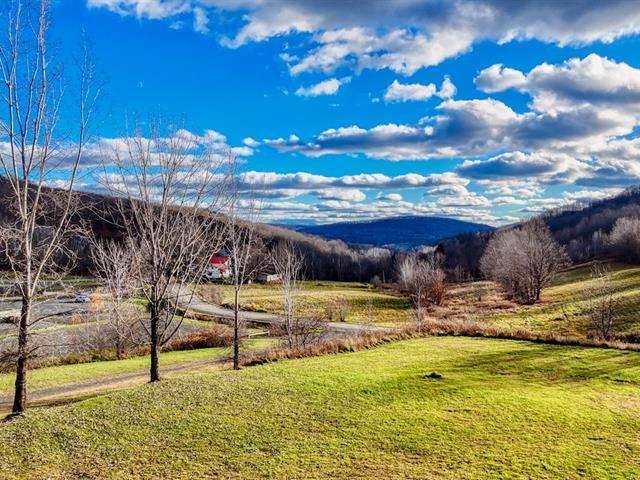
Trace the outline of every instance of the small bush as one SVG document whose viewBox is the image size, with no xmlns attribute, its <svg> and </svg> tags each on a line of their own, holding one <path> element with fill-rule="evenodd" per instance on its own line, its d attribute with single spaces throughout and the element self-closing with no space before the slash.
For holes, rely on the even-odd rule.
<svg viewBox="0 0 640 480">
<path fill-rule="evenodd" d="M 221 286 L 215 285 L 207 285 L 202 289 L 201 294 L 202 299 L 207 302 L 213 304 L 219 305 L 223 304 L 224 300 L 224 290 Z"/>
<path fill-rule="evenodd" d="M 223 326 L 213 326 L 205 330 L 202 330 L 188 334 L 182 337 L 177 338 L 171 341 L 164 350 L 167 351 L 178 351 L 198 349 L 202 348 L 225 347 L 231 346 L 233 342 L 233 338 L 231 330 Z"/>
</svg>

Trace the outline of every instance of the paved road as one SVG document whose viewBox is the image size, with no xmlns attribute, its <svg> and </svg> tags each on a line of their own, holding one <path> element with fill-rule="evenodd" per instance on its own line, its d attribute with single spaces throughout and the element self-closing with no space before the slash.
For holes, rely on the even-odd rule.
<svg viewBox="0 0 640 480">
<path fill-rule="evenodd" d="M 188 304 L 187 312 L 218 318 L 231 319 L 235 318 L 233 310 L 217 305 L 211 304 L 206 302 L 196 295 L 194 295 L 190 305 L 188 305 L 191 294 L 190 292 L 180 296 L 179 301 L 180 308 L 184 310 Z M 393 329 L 387 327 L 383 327 L 371 325 L 353 324 L 338 322 L 327 322 L 327 326 L 331 331 L 345 333 L 350 333 L 372 331 L 388 331 Z M 264 312 L 242 311 L 239 315 L 240 319 L 249 322 L 267 324 L 281 321 L 282 317 L 278 315 Z"/>
</svg>

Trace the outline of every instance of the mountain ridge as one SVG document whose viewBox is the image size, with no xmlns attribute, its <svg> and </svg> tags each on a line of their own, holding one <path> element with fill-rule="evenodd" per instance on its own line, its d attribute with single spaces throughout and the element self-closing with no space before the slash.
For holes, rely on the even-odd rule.
<svg viewBox="0 0 640 480">
<path fill-rule="evenodd" d="M 394 248 L 400 250 L 409 250 L 424 245 L 435 245 L 441 240 L 465 233 L 485 232 L 492 231 L 493 227 L 484 224 L 464 221 L 446 217 L 432 216 L 408 215 L 404 216 L 390 217 L 373 220 L 340 222 L 331 224 L 290 226 L 286 227 L 299 232 L 318 236 L 331 240 L 341 240 L 348 244 L 362 246 Z"/>
</svg>

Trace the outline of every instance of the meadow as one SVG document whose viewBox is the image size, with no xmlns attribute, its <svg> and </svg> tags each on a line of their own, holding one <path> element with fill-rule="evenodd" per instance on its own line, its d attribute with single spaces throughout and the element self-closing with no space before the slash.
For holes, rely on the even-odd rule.
<svg viewBox="0 0 640 480">
<path fill-rule="evenodd" d="M 540 304 L 516 308 L 503 312 L 493 312 L 486 315 L 484 320 L 500 326 L 526 328 L 531 331 L 565 335 L 586 336 L 589 332 L 587 309 L 590 288 L 594 283 L 591 267 L 583 266 L 560 274 L 550 288 L 543 290 Z M 615 335 L 625 338 L 640 338 L 640 268 L 619 264 L 611 264 L 611 282 L 618 320 Z"/>
<path fill-rule="evenodd" d="M 233 371 L 196 373 L 86 400 L 72 405 L 31 411 L 25 416 L 0 423 L 0 442 L 11 447 L 0 449 L 0 478 L 138 478 L 481 478 L 637 478 L 640 474 L 640 354 L 634 352 L 537 344 L 527 342 L 457 337 L 433 337 L 394 343 L 366 351 L 280 362 Z"/>
<path fill-rule="evenodd" d="M 443 320 L 458 319 L 475 321 L 505 328 L 522 329 L 551 335 L 584 337 L 589 334 L 586 291 L 594 284 L 591 266 L 579 266 L 558 275 L 552 286 L 543 290 L 541 301 L 534 305 L 520 305 L 506 298 L 493 282 L 479 281 L 450 285 L 444 305 L 428 307 L 426 313 L 428 320 Z M 346 322 L 392 326 L 412 321 L 410 299 L 388 288 L 378 288 L 362 283 L 332 282 L 303 282 L 299 299 L 299 314 L 306 317 L 317 316 L 328 320 L 327 310 L 341 302 L 347 305 Z M 619 337 L 632 340 L 640 338 L 640 267 L 614 263 L 610 267 L 618 318 L 616 332 Z M 241 306 L 248 310 L 276 313 L 282 313 L 282 295 L 277 285 L 251 284 L 242 289 Z M 224 285 L 224 303 L 232 304 L 232 286 Z"/>
<path fill-rule="evenodd" d="M 339 305 L 346 305 L 346 322 L 363 324 L 392 325 L 405 322 L 410 320 L 410 299 L 393 292 L 376 288 L 366 283 L 346 282 L 307 281 L 302 283 L 299 295 L 298 306 L 298 315 L 305 318 L 318 317 L 329 321 L 328 309 L 337 309 Z M 249 284 L 243 287 L 241 294 L 241 306 L 248 310 L 273 313 L 283 313 L 283 303 L 281 289 L 276 285 Z M 229 305 L 233 303 L 233 288 L 229 285 L 224 285 L 224 303 Z M 333 321 L 339 321 L 338 316 L 336 312 L 333 317 Z"/>
<path fill-rule="evenodd" d="M 119 360 L 100 361 L 63 365 L 59 365 L 32 369 L 28 375 L 29 388 L 35 390 L 61 386 L 78 382 L 97 381 L 117 375 L 138 372 L 146 372 L 149 367 L 149 355 L 141 355 Z M 231 349 L 227 347 L 220 347 L 216 348 L 205 348 L 193 350 L 161 352 L 160 357 L 161 367 L 182 366 L 207 360 L 222 360 L 230 357 Z M 274 340 L 266 338 L 246 339 L 242 346 L 243 352 L 252 352 L 269 348 L 274 344 Z M 9 397 L 13 392 L 15 376 L 13 372 L 0 373 L 0 397 Z"/>
</svg>

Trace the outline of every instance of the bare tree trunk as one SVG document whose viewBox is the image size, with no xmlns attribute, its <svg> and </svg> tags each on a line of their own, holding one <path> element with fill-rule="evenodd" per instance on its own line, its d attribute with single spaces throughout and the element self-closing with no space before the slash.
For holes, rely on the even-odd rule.
<svg viewBox="0 0 640 480">
<path fill-rule="evenodd" d="M 31 302 L 31 298 L 23 298 L 20 318 L 18 340 L 18 352 L 16 364 L 15 392 L 12 412 L 14 414 L 21 414 L 26 410 L 27 402 L 27 381 L 28 359 L 29 354 L 28 349 L 28 324 L 30 316 Z"/>
<path fill-rule="evenodd" d="M 150 382 L 155 382 L 160 380 L 159 367 L 159 345 L 158 324 L 159 322 L 157 314 L 154 314 L 151 319 L 150 331 L 151 347 L 150 379 Z"/>
<path fill-rule="evenodd" d="M 234 298 L 234 331 L 233 354 L 233 367 L 235 371 L 239 369 L 239 312 L 239 293 L 238 289 L 235 289 Z"/>
<path fill-rule="evenodd" d="M 123 339 L 119 338 L 116 341 L 116 357 L 119 361 L 120 360 L 124 358 L 124 343 Z"/>
</svg>

